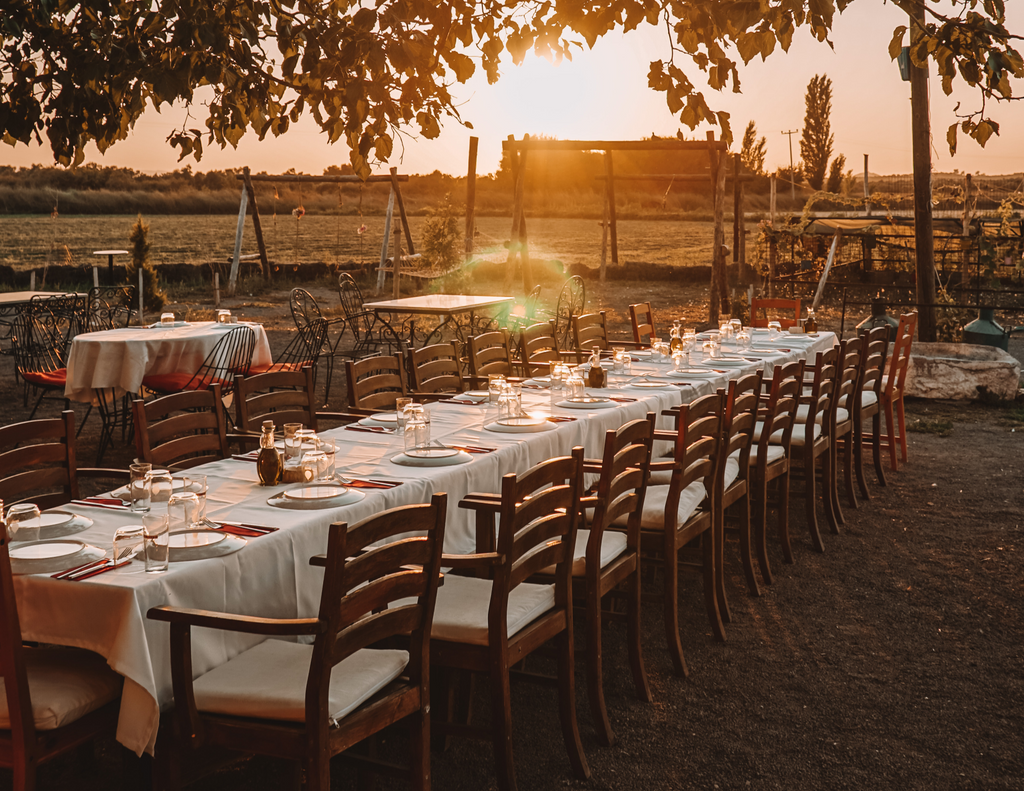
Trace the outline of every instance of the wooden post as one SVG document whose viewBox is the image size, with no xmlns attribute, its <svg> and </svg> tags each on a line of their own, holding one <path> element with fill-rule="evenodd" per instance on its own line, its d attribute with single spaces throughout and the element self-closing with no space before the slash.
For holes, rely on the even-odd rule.
<svg viewBox="0 0 1024 791">
<path fill-rule="evenodd" d="M 93 288 L 99 288 L 99 282 L 98 267 L 94 266 L 92 267 L 93 283 Z"/>
<path fill-rule="evenodd" d="M 932 215 L 932 167 L 930 145 L 930 127 L 927 64 L 920 67 L 910 63 L 911 90 L 914 191 L 916 280 L 917 301 L 921 304 L 919 311 L 918 337 L 921 342 L 935 342 L 937 335 L 936 289 L 934 259 L 934 241 Z M 925 24 L 924 0 L 916 0 L 910 16 L 911 49 L 922 34 Z"/>
<path fill-rule="evenodd" d="M 252 209 L 252 218 L 261 264 L 262 274 L 266 282 L 272 281 L 272 275 L 262 232 L 262 228 L 256 196 L 251 179 L 250 167 L 246 166 L 243 170 L 243 183 L 248 194 L 248 198 Z"/>
<path fill-rule="evenodd" d="M 400 299 L 400 267 L 403 254 L 402 252 L 401 239 L 402 234 L 401 229 L 395 227 L 394 234 L 395 240 L 392 260 L 393 290 L 393 299 Z"/>
<path fill-rule="evenodd" d="M 777 183 L 776 176 L 772 175 L 770 178 L 770 202 L 769 217 L 770 223 L 774 226 L 776 216 L 777 202 Z"/>
<path fill-rule="evenodd" d="M 214 307 L 219 309 L 220 305 L 220 283 L 219 272 L 214 271 Z"/>
<path fill-rule="evenodd" d="M 390 174 L 392 189 L 398 204 L 402 228 L 404 232 L 409 253 L 411 255 L 415 253 L 414 245 L 402 196 L 398 179 L 397 167 L 391 167 Z"/>
<path fill-rule="evenodd" d="M 961 290 L 965 290 L 968 286 L 970 279 L 969 267 L 970 261 L 970 229 L 974 207 L 972 174 L 966 173 L 964 179 L 964 203 L 962 219 L 961 264 Z"/>
<path fill-rule="evenodd" d="M 813 310 L 817 310 L 821 300 L 830 270 L 834 262 L 835 257 L 842 234 L 842 229 L 837 227 L 832 241 L 826 263 L 817 288 L 811 307 Z"/>
<path fill-rule="evenodd" d="M 145 325 L 144 314 L 144 288 L 143 267 L 139 265 L 138 272 L 138 312 L 140 325 Z"/>
<path fill-rule="evenodd" d="M 524 294 L 527 295 L 532 291 L 534 284 L 534 280 L 532 272 L 532 263 L 529 256 L 527 233 L 527 222 L 524 214 L 520 217 L 519 232 L 519 254 L 521 260 L 524 290 Z"/>
<path fill-rule="evenodd" d="M 474 250 L 475 220 L 476 171 L 478 147 L 478 137 L 470 136 L 469 157 L 467 177 L 465 248 L 467 259 L 471 257 Z"/>
<path fill-rule="evenodd" d="M 237 280 L 239 272 L 240 257 L 245 218 L 246 216 L 248 196 L 248 189 L 243 181 L 240 198 L 240 205 L 236 231 L 236 236 L 231 268 L 229 276 L 228 291 L 228 295 L 234 295 L 237 284 Z"/>
<path fill-rule="evenodd" d="M 379 264 L 376 291 L 378 295 L 382 292 L 384 285 L 386 261 L 388 257 L 388 250 L 390 242 L 391 225 L 394 209 L 395 197 L 394 186 L 392 185 L 387 208 L 383 238 Z"/>
<path fill-rule="evenodd" d="M 713 189 L 714 215 L 713 249 L 711 291 L 711 297 L 709 307 L 709 319 L 713 325 L 718 323 L 720 316 L 720 309 L 726 313 L 731 313 L 731 305 L 728 290 L 726 263 L 724 252 L 724 217 L 726 164 L 724 155 L 719 157 L 715 144 L 715 136 L 713 131 L 708 131 L 707 137 Z"/>
<path fill-rule="evenodd" d="M 612 151 L 605 150 L 605 155 L 606 177 L 606 189 L 610 228 L 611 252 L 612 265 L 616 267 L 619 263 L 617 241 L 617 222 L 615 202 L 614 173 Z"/>
<path fill-rule="evenodd" d="M 600 282 L 605 283 L 606 275 L 607 250 L 609 215 L 608 202 L 606 194 L 604 203 L 602 225 L 601 257 L 599 274 Z"/>
<path fill-rule="evenodd" d="M 34 269 L 30 273 L 30 282 L 29 291 L 36 291 L 36 273 Z"/>
<path fill-rule="evenodd" d="M 864 154 L 863 190 L 865 202 L 865 216 L 870 216 L 872 208 L 870 200 L 869 171 L 868 163 L 869 159 L 869 154 Z"/>
<path fill-rule="evenodd" d="M 525 150 L 521 153 L 510 146 L 509 150 L 510 162 L 514 184 L 513 213 L 505 278 L 505 291 L 511 291 L 514 275 L 514 264 L 520 245 L 520 226 L 523 214 L 523 208 L 525 185 Z M 509 141 L 514 143 L 514 135 L 509 135 Z M 524 135 L 524 142 L 528 139 L 529 135 Z"/>
</svg>

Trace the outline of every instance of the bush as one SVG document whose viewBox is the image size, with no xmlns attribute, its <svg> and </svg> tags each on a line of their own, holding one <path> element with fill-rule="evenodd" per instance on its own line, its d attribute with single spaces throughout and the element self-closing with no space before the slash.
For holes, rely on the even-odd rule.
<svg viewBox="0 0 1024 791">
<path fill-rule="evenodd" d="M 160 313 L 166 304 L 168 296 L 159 288 L 159 277 L 155 267 L 149 261 L 150 245 L 148 241 L 149 226 L 139 214 L 131 230 L 129 240 L 131 244 L 131 259 L 126 268 L 129 285 L 137 285 L 140 268 L 143 274 L 143 302 L 145 311 L 151 313 Z"/>
<path fill-rule="evenodd" d="M 460 267 L 465 259 L 463 237 L 459 227 L 461 216 L 458 208 L 452 204 L 451 194 L 447 194 L 440 204 L 431 209 L 421 229 L 421 252 L 429 268 L 445 272 L 450 272 Z"/>
</svg>

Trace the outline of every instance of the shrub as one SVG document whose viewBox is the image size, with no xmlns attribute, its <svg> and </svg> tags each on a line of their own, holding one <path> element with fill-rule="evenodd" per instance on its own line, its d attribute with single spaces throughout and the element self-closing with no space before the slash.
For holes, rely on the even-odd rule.
<svg viewBox="0 0 1024 791">
<path fill-rule="evenodd" d="M 131 259 L 126 268 L 129 285 L 137 285 L 140 268 L 143 274 L 143 304 L 146 312 L 155 313 L 161 312 L 167 301 L 167 295 L 159 288 L 159 277 L 156 269 L 149 261 L 150 245 L 148 239 L 149 225 L 145 222 L 140 214 L 132 227 L 129 238 L 131 245 Z"/>
<path fill-rule="evenodd" d="M 429 268 L 445 272 L 452 271 L 460 267 L 464 259 L 464 247 L 462 234 L 459 227 L 461 216 L 457 207 L 453 205 L 451 195 L 447 194 L 441 203 L 430 210 L 421 230 L 421 252 Z"/>
</svg>

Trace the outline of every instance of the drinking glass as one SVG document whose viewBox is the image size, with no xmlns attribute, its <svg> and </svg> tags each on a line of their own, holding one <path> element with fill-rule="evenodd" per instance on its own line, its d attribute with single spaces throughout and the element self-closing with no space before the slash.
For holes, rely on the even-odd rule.
<svg viewBox="0 0 1024 791">
<path fill-rule="evenodd" d="M 41 515 L 37 505 L 30 503 L 22 503 L 10 506 L 7 513 L 7 525 L 11 541 L 28 541 L 37 540 L 39 536 Z"/>
<path fill-rule="evenodd" d="M 321 438 L 320 445 L 320 449 L 323 454 L 325 459 L 323 469 L 319 477 L 322 480 L 330 481 L 334 479 L 336 472 L 336 440 L 333 438 Z"/>
<path fill-rule="evenodd" d="M 405 411 L 408 406 L 413 403 L 413 399 L 408 397 L 398 397 L 395 402 L 396 420 L 398 433 L 400 433 L 404 430 L 406 422 L 406 416 Z"/>
<path fill-rule="evenodd" d="M 128 555 L 133 550 L 144 545 L 144 539 L 145 525 L 134 525 L 117 528 L 113 537 L 113 562 L 126 559 Z M 145 514 L 143 520 L 152 518 L 166 522 L 167 518 L 166 514 Z"/>
<path fill-rule="evenodd" d="M 303 424 L 299 423 L 283 423 L 285 460 L 293 459 L 297 460 L 301 453 L 299 446 L 296 440 L 296 433 L 303 428 Z"/>
<path fill-rule="evenodd" d="M 173 313 L 167 312 L 161 314 L 160 319 L 160 325 L 173 325 L 175 321 L 175 317 Z"/>
<path fill-rule="evenodd" d="M 488 374 L 488 381 L 489 403 L 497 403 L 501 390 L 502 385 L 505 383 L 505 376 L 498 374 Z"/>
<path fill-rule="evenodd" d="M 223 324 L 229 323 L 230 321 L 231 314 L 230 310 L 223 310 L 217 310 L 217 322 Z"/>
<path fill-rule="evenodd" d="M 734 333 L 733 327 L 730 322 L 722 322 L 720 325 L 719 332 L 720 338 L 722 343 L 728 343 L 732 341 Z"/>
<path fill-rule="evenodd" d="M 678 350 L 672 354 L 672 366 L 674 371 L 680 371 L 686 368 L 688 361 L 688 353 L 681 350 Z"/>
<path fill-rule="evenodd" d="M 730 322 L 733 328 L 734 337 L 742 330 L 743 326 L 741 319 L 737 318 L 733 318 Z"/>
<path fill-rule="evenodd" d="M 585 397 L 585 384 L 578 368 L 575 368 L 566 383 L 566 399 L 572 399 L 581 398 Z"/>
<path fill-rule="evenodd" d="M 737 345 L 741 350 L 746 350 L 750 348 L 751 344 L 751 336 L 749 330 L 742 326 L 736 335 Z"/>
<path fill-rule="evenodd" d="M 199 502 L 199 511 L 196 522 L 201 522 L 206 519 L 207 503 L 207 479 L 205 475 L 194 474 L 184 475 L 184 491 L 196 494 Z"/>
<path fill-rule="evenodd" d="M 169 536 L 170 532 L 169 521 L 169 515 L 157 514 L 145 514 L 143 518 L 143 546 L 145 558 L 145 572 L 150 573 L 161 573 L 167 571 L 169 566 Z"/>
<path fill-rule="evenodd" d="M 137 462 L 130 465 L 129 498 L 131 502 L 131 510 L 137 512 L 149 512 L 151 505 L 151 475 L 152 467 L 151 463 Z"/>
<path fill-rule="evenodd" d="M 165 470 L 159 470 L 150 472 L 151 504 L 164 504 L 168 503 L 173 493 L 174 484 L 172 476 L 170 472 Z"/>
<path fill-rule="evenodd" d="M 326 469 L 326 456 L 321 450 L 312 450 L 304 452 L 300 462 L 300 466 L 302 471 L 302 477 L 304 482 L 314 482 L 320 479 L 321 470 Z"/>
<path fill-rule="evenodd" d="M 430 441 L 430 424 L 426 413 L 422 407 L 417 405 L 408 408 L 405 435 L 405 451 L 428 445 Z"/>
<path fill-rule="evenodd" d="M 703 341 L 702 348 L 702 361 L 708 361 L 714 358 L 714 350 L 711 340 Z"/>
<path fill-rule="evenodd" d="M 199 507 L 198 496 L 190 492 L 178 492 L 171 495 L 169 500 L 167 513 L 170 529 L 175 530 L 187 530 L 194 529 L 197 525 Z"/>
<path fill-rule="evenodd" d="M 778 340 L 782 332 L 781 323 L 778 321 L 772 321 L 768 323 L 769 335 L 769 341 L 773 341 Z"/>
</svg>

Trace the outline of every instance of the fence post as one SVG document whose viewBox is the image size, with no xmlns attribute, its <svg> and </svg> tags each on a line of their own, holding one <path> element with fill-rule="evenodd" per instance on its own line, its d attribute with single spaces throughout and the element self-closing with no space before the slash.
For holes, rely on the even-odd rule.
<svg viewBox="0 0 1024 791">
<path fill-rule="evenodd" d="M 220 304 L 220 293 L 219 272 L 214 272 L 214 296 L 215 308 L 219 308 Z"/>
<path fill-rule="evenodd" d="M 94 266 L 92 267 L 93 283 L 93 287 L 98 288 L 99 286 L 98 267 Z"/>
<path fill-rule="evenodd" d="M 144 314 L 144 292 L 143 271 L 143 267 L 139 265 L 138 272 L 138 293 L 139 315 L 140 325 L 145 325 Z"/>
</svg>

